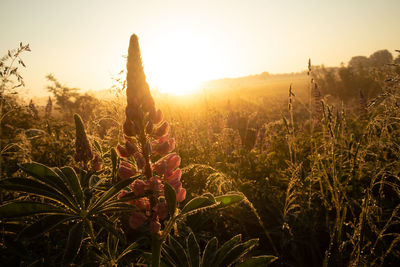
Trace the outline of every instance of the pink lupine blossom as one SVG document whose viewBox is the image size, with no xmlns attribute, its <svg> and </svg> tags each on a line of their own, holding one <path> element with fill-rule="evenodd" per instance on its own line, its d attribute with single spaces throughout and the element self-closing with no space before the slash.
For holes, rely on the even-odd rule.
<svg viewBox="0 0 400 267">
<path fill-rule="evenodd" d="M 161 124 L 162 125 L 158 127 L 155 132 L 155 136 L 157 137 L 161 137 L 167 134 L 169 130 L 169 125 L 167 121 L 165 121 Z"/>
<path fill-rule="evenodd" d="M 139 152 L 135 152 L 137 153 L 133 153 L 135 154 L 133 155 L 136 161 L 136 162 L 138 169 L 142 170 L 144 168 L 145 164 L 146 164 L 145 159 L 142 153 Z"/>
<path fill-rule="evenodd" d="M 116 151 L 119 157 L 125 158 L 129 157 L 129 153 L 128 153 L 127 149 L 119 144 L 118 144 L 116 148 Z"/>
<path fill-rule="evenodd" d="M 135 204 L 140 210 L 145 211 L 150 210 L 150 203 L 148 198 L 146 197 L 142 197 L 144 198 L 137 199 L 135 202 Z"/>
<path fill-rule="evenodd" d="M 158 217 L 155 219 L 151 220 L 150 225 L 150 230 L 152 233 L 156 233 L 160 231 L 161 227 L 161 225 L 159 221 Z"/>
<path fill-rule="evenodd" d="M 133 212 L 129 218 L 129 224 L 132 229 L 137 229 L 144 224 L 145 221 L 146 223 L 147 217 L 141 212 Z"/>
<path fill-rule="evenodd" d="M 181 187 L 177 193 L 176 197 L 178 202 L 181 202 L 185 200 L 186 195 L 186 191 L 185 189 Z"/>
<path fill-rule="evenodd" d="M 171 153 L 175 148 L 175 139 L 169 137 L 170 124 L 163 119 L 163 114 L 161 110 L 156 108 L 155 103 L 149 89 L 143 69 L 138 41 L 136 36 L 132 34 L 128 51 L 126 87 L 127 105 L 125 111 L 125 120 L 123 126 L 123 130 L 125 141 L 125 145 L 118 145 L 116 149 L 120 157 L 125 158 L 133 156 L 136 162 L 137 172 L 141 177 L 133 181 L 130 187 L 132 191 L 130 194 L 140 198 L 133 201 L 138 210 L 132 213 L 129 219 L 130 228 L 136 229 L 148 220 L 151 233 L 158 233 L 161 228 L 160 220 L 165 220 L 168 216 L 168 208 L 164 197 L 164 183 L 168 183 L 175 189 L 177 201 L 182 202 L 186 196 L 186 191 L 182 186 L 181 177 L 182 173 L 179 167 L 182 159 L 175 153 Z M 118 172 L 121 178 L 125 179 L 134 175 L 136 171 L 129 163 L 121 161 Z M 162 157 L 156 162 L 151 162 L 158 157 Z"/>
<path fill-rule="evenodd" d="M 166 219 L 168 215 L 168 211 L 167 204 L 166 202 L 159 202 L 153 209 L 153 210 L 158 217 L 162 220 Z"/>
<path fill-rule="evenodd" d="M 132 190 L 135 195 L 135 196 L 139 196 L 143 195 L 146 189 L 148 189 L 148 183 L 140 179 L 136 179 L 130 186 Z"/>
<path fill-rule="evenodd" d="M 132 165 L 127 162 L 123 161 L 121 161 L 117 172 L 118 172 L 119 177 L 122 179 L 126 179 L 131 177 L 135 175 L 137 173 L 132 169 Z"/>
</svg>

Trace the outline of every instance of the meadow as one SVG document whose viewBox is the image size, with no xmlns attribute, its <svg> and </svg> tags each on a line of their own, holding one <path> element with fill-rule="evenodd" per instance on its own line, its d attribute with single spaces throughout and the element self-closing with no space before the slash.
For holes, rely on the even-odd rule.
<svg viewBox="0 0 400 267">
<path fill-rule="evenodd" d="M 127 62 L 128 69 L 109 92 L 113 96 L 105 99 L 65 86 L 53 76 L 47 76 L 50 96 L 45 104 L 25 103 L 19 98 L 18 91 L 23 78 L 15 67 L 30 47 L 22 45 L 1 59 L 1 196 L 0 217 L 1 221 L 0 266 L 268 266 L 397 266 L 400 261 L 400 179 L 400 122 L 399 113 L 400 57 L 394 57 L 385 49 L 364 58 L 355 57 L 346 65 L 333 68 L 312 65 L 310 60 L 304 72 L 284 75 L 263 74 L 236 79 L 226 79 L 210 82 L 202 91 L 190 96 L 173 96 L 149 91 L 144 76 L 139 48 L 132 36 Z"/>
</svg>

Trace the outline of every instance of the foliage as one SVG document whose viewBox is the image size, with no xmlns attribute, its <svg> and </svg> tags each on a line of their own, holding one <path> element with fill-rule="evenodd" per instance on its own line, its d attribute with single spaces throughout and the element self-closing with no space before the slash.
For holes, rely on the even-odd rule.
<svg viewBox="0 0 400 267">
<path fill-rule="evenodd" d="M 347 66 L 332 69 L 309 66 L 309 83 L 307 87 L 287 86 L 289 93 L 272 96 L 261 90 L 254 94 L 243 91 L 218 98 L 206 98 L 189 106 L 173 98 L 149 98 L 145 83 L 138 56 L 133 70 L 138 78 L 123 83 L 124 88 L 143 88 L 128 94 L 128 99 L 103 100 L 87 98 L 53 80 L 53 97 L 60 113 L 49 112 L 37 105 L 39 117 L 36 121 L 27 107 L 10 94 L 6 95 L 9 113 L 3 120 L 2 146 L 1 201 L 0 212 L 2 231 L 0 261 L 3 266 L 37 264 L 54 266 L 71 262 L 76 265 L 101 266 L 158 265 L 175 266 L 263 266 L 269 263 L 274 266 L 395 266 L 399 259 L 400 158 L 398 101 L 400 97 L 398 56 L 395 60 L 383 50 L 368 57 L 354 57 Z M 154 102 L 163 115 L 161 119 L 154 116 Z M 163 168 L 169 165 L 175 174 L 174 178 Z M 74 118 L 79 131 L 71 123 L 74 113 L 81 113 Z M 173 149 L 170 135 L 176 138 L 175 153 Z M 135 187 L 136 183 L 146 186 L 143 191 Z"/>
</svg>

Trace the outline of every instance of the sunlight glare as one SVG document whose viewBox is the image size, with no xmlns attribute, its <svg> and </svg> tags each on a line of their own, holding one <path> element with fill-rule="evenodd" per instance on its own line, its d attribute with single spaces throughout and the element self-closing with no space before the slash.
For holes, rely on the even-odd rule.
<svg viewBox="0 0 400 267">
<path fill-rule="evenodd" d="M 210 62 L 212 62 L 211 58 L 215 58 L 215 51 L 206 37 L 192 31 L 179 30 L 181 31 L 169 32 L 152 42 L 154 46 L 147 49 L 143 46 L 143 58 L 146 75 L 151 88 L 159 88 L 162 93 L 181 95 L 185 95 L 193 93 L 201 89 L 201 84 L 205 81 L 213 78 L 213 67 Z"/>
</svg>

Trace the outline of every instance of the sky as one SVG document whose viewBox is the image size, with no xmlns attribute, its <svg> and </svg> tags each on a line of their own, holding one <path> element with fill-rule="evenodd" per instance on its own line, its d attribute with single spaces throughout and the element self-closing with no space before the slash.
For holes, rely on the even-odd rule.
<svg viewBox="0 0 400 267">
<path fill-rule="evenodd" d="M 305 69 L 309 58 L 316 65 L 336 66 L 356 55 L 368 55 L 380 49 L 387 49 L 394 54 L 394 49 L 400 49 L 400 15 L 400 0 L 357 0 L 337 1 L 319 0 L 312 1 L 266 0 L 204 0 L 200 1 L 182 0 L 112 0 L 63 1 L 59 0 L 0 0 L 0 56 L 5 55 L 8 49 L 16 48 L 20 42 L 29 43 L 32 51 L 21 55 L 27 67 L 21 72 L 26 84 L 26 92 L 33 95 L 46 95 L 46 75 L 52 73 L 62 83 L 70 87 L 95 90 L 107 89 L 115 83 L 112 78 L 123 68 L 130 35 L 134 33 L 138 35 L 141 48 L 144 67 L 150 86 L 171 91 L 199 87 L 202 81 L 221 78 L 242 76 L 264 72 L 277 73 L 297 72 Z"/>
</svg>

